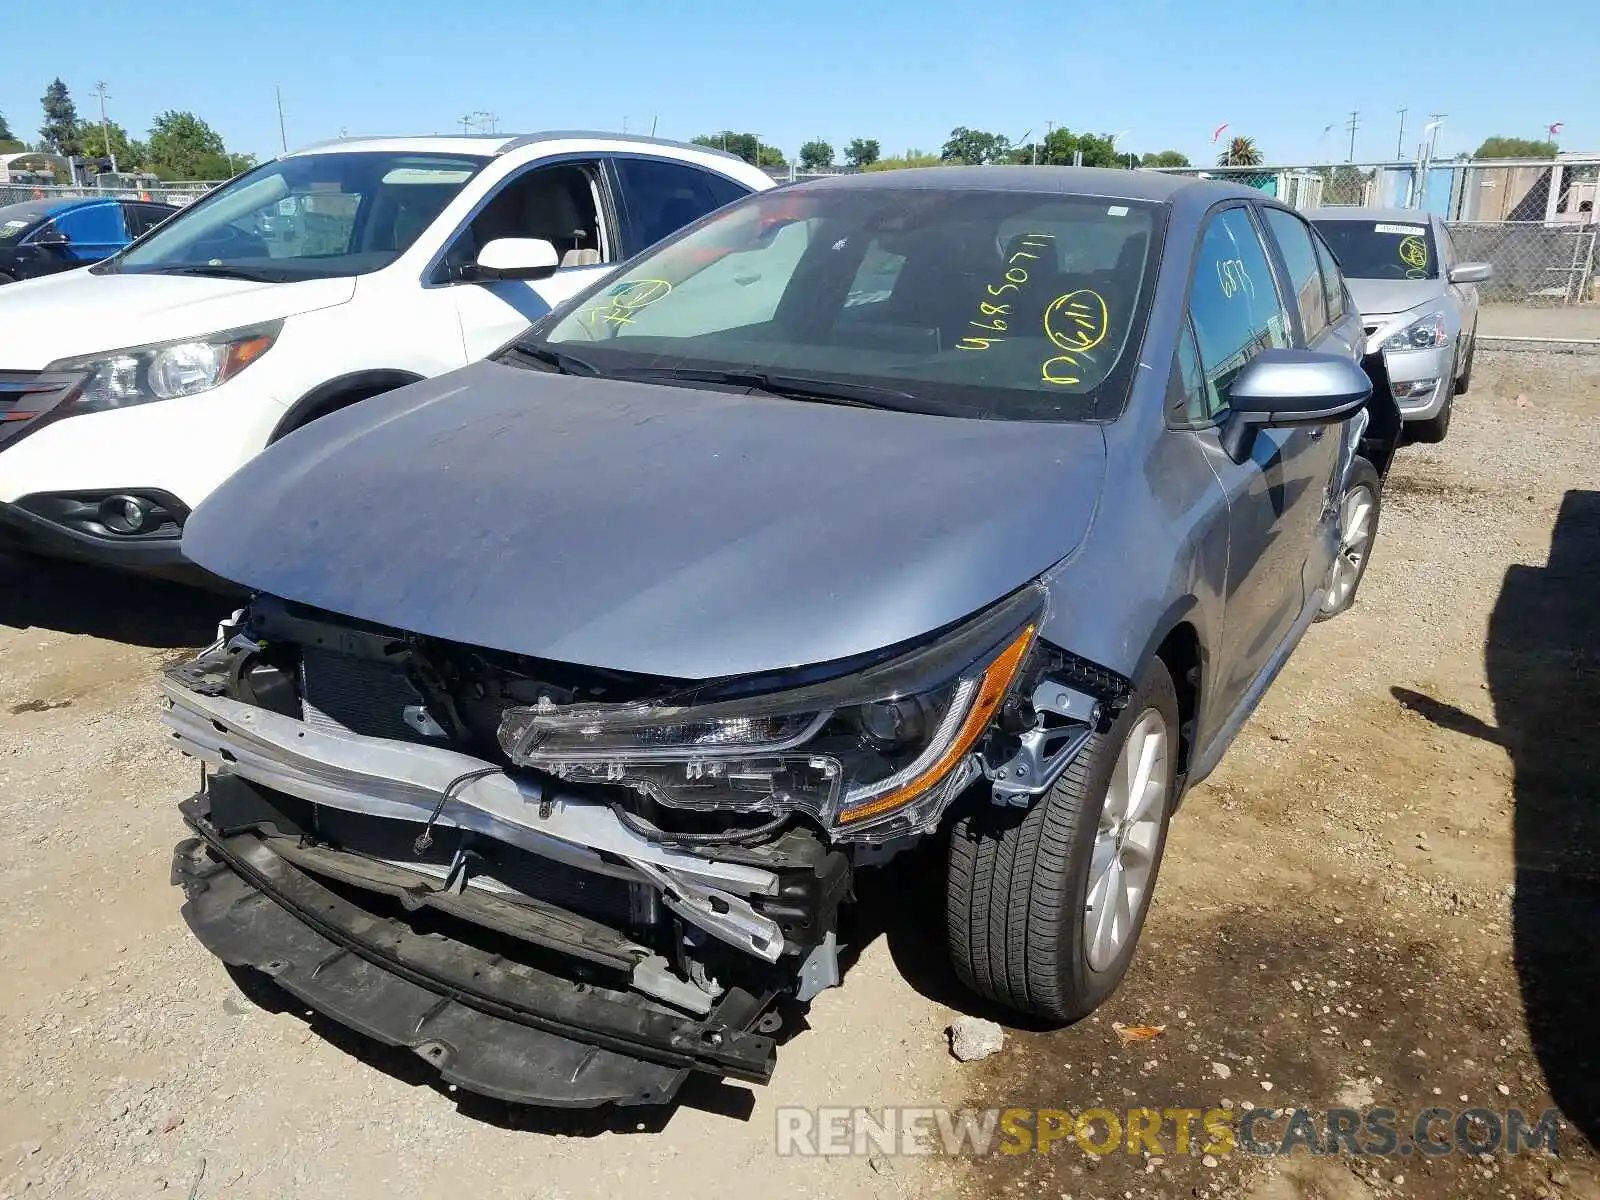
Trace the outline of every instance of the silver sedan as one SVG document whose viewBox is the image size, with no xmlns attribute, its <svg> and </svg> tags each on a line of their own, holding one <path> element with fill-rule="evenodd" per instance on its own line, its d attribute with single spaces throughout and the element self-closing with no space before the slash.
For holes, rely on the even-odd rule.
<svg viewBox="0 0 1600 1200">
<path fill-rule="evenodd" d="M 1334 253 L 1362 316 L 1367 370 L 1379 388 L 1386 380 L 1413 440 L 1437 443 L 1445 437 L 1450 421 L 1453 396 L 1466 392 L 1470 383 L 1479 305 L 1477 285 L 1490 279 L 1494 270 L 1489 263 L 1459 261 L 1446 224 L 1435 215 L 1411 209 L 1338 207 L 1318 209 L 1307 214 Z"/>
</svg>

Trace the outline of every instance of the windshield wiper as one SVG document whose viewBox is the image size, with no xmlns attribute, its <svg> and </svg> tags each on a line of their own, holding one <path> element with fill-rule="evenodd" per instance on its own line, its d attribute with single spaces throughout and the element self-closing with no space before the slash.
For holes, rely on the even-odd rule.
<svg viewBox="0 0 1600 1200">
<path fill-rule="evenodd" d="M 553 350 L 544 345 L 530 344 L 520 341 L 512 345 L 513 352 L 554 367 L 562 374 L 589 376 L 598 376 L 603 373 L 591 363 L 579 357 L 565 352 Z"/>
<path fill-rule="evenodd" d="M 188 275 L 260 282 L 277 283 L 286 281 L 283 276 L 270 274 L 248 268 L 221 264 L 191 264 L 147 269 L 136 273 L 160 275 Z"/>
<path fill-rule="evenodd" d="M 745 388 L 758 392 L 795 399 L 926 414 L 935 411 L 927 402 L 906 391 L 873 385 L 842 382 L 767 372 L 689 368 L 631 367 L 610 371 L 614 377 L 644 381 L 654 380 L 717 384 Z"/>
</svg>

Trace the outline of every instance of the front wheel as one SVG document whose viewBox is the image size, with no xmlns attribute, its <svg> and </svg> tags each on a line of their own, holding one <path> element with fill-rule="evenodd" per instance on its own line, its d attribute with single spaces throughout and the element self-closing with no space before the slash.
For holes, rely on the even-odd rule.
<svg viewBox="0 0 1600 1200">
<path fill-rule="evenodd" d="M 1320 621 L 1340 615 L 1352 606 L 1368 565 L 1381 511 L 1381 486 L 1375 467 L 1366 459 L 1358 456 L 1352 462 L 1349 481 L 1340 503 L 1338 548 L 1329 570 L 1323 601 L 1316 619 Z"/>
<path fill-rule="evenodd" d="M 1155 658 L 1138 679 L 1133 697 L 1107 732 L 1095 734 L 1051 790 L 1025 811 L 983 803 L 957 821 L 951 832 L 946 898 L 948 946 L 958 977 L 976 992 L 1005 1006 L 1054 1020 L 1073 1021 L 1093 1011 L 1116 989 L 1131 963 L 1161 862 L 1177 777 L 1179 717 L 1175 688 L 1164 664 Z"/>
</svg>

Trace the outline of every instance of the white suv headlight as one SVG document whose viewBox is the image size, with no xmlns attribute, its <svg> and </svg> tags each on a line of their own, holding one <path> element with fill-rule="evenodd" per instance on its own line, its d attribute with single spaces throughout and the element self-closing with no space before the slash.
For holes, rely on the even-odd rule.
<svg viewBox="0 0 1600 1200">
<path fill-rule="evenodd" d="M 1379 348 L 1383 351 L 1404 351 L 1436 348 L 1445 345 L 1448 339 L 1444 312 L 1436 311 L 1418 318 L 1400 330 L 1386 338 Z"/>
<path fill-rule="evenodd" d="M 74 411 L 100 411 L 203 393 L 234 377 L 270 349 L 282 329 L 281 320 L 263 324 L 201 337 L 154 344 L 57 361 L 45 369 L 51 372 L 83 372 L 87 375 L 71 405 Z"/>
</svg>

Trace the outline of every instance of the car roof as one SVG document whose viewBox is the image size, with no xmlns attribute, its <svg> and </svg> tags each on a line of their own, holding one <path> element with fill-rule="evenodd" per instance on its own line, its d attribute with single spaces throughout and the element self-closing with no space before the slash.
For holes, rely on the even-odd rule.
<svg viewBox="0 0 1600 1200">
<path fill-rule="evenodd" d="M 380 151 L 410 153 L 465 154 L 492 157 L 540 143 L 569 140 L 616 142 L 647 146 L 669 147 L 743 162 L 737 155 L 718 149 L 695 144 L 639 135 L 587 130 L 551 130 L 517 135 L 490 135 L 383 136 L 333 139 L 298 148 L 283 157 L 334 151 L 356 153 Z"/>
<path fill-rule="evenodd" d="M 1214 180 L 1143 170 L 1050 166 L 947 166 L 857 173 L 824 177 L 796 185 L 804 188 L 859 190 L 894 188 L 1040 192 L 1169 203 L 1181 194 L 1212 195 L 1219 200 L 1229 196 L 1272 199 L 1256 189 Z"/>
<path fill-rule="evenodd" d="M 30 200 L 0 207 L 0 221 L 41 219 L 74 209 L 93 205 L 117 202 L 117 197 L 76 197 Z"/>
<path fill-rule="evenodd" d="M 1395 207 L 1324 206 L 1305 211 L 1304 215 L 1311 220 L 1328 220 L 1387 221 L 1417 225 L 1429 223 L 1432 214 L 1426 211 Z"/>
</svg>

